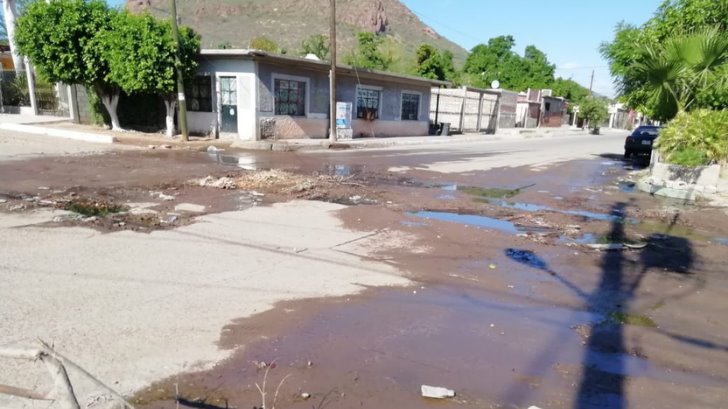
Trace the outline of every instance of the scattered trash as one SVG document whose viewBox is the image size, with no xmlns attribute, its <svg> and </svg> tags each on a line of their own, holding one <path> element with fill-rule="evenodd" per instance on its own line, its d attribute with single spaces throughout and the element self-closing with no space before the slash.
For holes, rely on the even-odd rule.
<svg viewBox="0 0 728 409">
<path fill-rule="evenodd" d="M 166 224 L 171 224 L 175 223 L 178 219 L 178 216 L 174 215 L 170 216 L 169 216 L 163 219 L 162 222 Z"/>
<path fill-rule="evenodd" d="M 489 266 L 489 267 L 491 270 L 495 270 L 497 268 L 496 264 L 491 263 Z"/>
<path fill-rule="evenodd" d="M 164 145 L 148 145 L 148 148 L 153 150 L 156 149 L 172 149 L 172 146 L 167 144 L 162 144 Z"/>
<path fill-rule="evenodd" d="M 236 189 L 237 185 L 233 179 L 229 177 L 222 177 L 217 179 L 211 176 L 206 177 L 198 180 L 194 180 L 193 183 L 203 187 L 212 187 L 222 189 Z"/>
<path fill-rule="evenodd" d="M 9 200 L 5 199 L 0 199 L 0 204 L 8 203 L 6 202 Z"/>
<path fill-rule="evenodd" d="M 527 409 L 542 409 L 536 406 L 531 406 Z"/>
<path fill-rule="evenodd" d="M 304 393 L 306 392 L 302 393 L 301 394 L 301 398 L 305 400 L 309 399 L 311 396 L 311 394 L 309 393 Z"/>
<path fill-rule="evenodd" d="M 506 256 L 517 262 L 545 271 L 549 271 L 547 263 L 533 252 L 534 251 L 513 248 L 509 248 L 505 250 Z"/>
<path fill-rule="evenodd" d="M 308 367 L 312 367 L 313 366 L 313 362 L 312 361 L 308 361 L 307 364 Z"/>
<path fill-rule="evenodd" d="M 622 243 L 608 243 L 604 244 L 599 243 L 595 244 L 587 244 L 586 246 L 592 249 L 603 251 L 614 251 L 621 250 L 625 248 L 625 245 Z"/>
<path fill-rule="evenodd" d="M 210 147 L 209 145 L 206 151 L 209 153 L 215 153 L 224 152 L 225 150 L 211 145 Z"/>
<path fill-rule="evenodd" d="M 50 188 L 45 186 L 42 186 L 38 187 L 38 190 L 50 190 Z"/>
<path fill-rule="evenodd" d="M 257 197 L 261 197 L 266 196 L 264 195 L 266 194 L 255 191 L 250 191 L 249 193 L 253 196 Z"/>
<path fill-rule="evenodd" d="M 421 393 L 423 397 L 428 398 L 440 399 L 451 398 L 455 398 L 455 391 L 446 388 L 430 386 L 426 385 L 421 385 Z"/>
<path fill-rule="evenodd" d="M 162 192 L 150 192 L 150 196 L 155 196 L 164 201 L 171 201 L 175 200 L 175 196 L 165 194 Z"/>
<path fill-rule="evenodd" d="M 180 203 L 175 206 L 174 210 L 179 212 L 180 211 L 194 213 L 201 213 L 205 211 L 206 207 L 202 205 L 200 205 L 189 203 Z"/>
</svg>

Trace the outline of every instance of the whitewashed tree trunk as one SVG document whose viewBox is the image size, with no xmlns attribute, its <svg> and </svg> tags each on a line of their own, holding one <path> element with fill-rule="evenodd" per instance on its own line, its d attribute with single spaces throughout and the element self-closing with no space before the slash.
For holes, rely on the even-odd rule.
<svg viewBox="0 0 728 409">
<path fill-rule="evenodd" d="M 170 97 L 165 97 L 164 101 L 166 108 L 166 116 L 165 120 L 166 126 L 166 136 L 170 138 L 174 136 L 175 132 L 174 119 L 174 115 L 177 103 L 175 96 Z"/>
<path fill-rule="evenodd" d="M 10 47 L 12 59 L 16 72 L 24 70 L 24 65 L 22 57 L 17 53 L 17 49 L 15 43 L 15 25 L 17 14 L 16 0 L 3 0 L 3 8 L 6 30 Z"/>
<path fill-rule="evenodd" d="M 124 130 L 120 125 L 117 112 L 118 104 L 120 96 L 120 92 L 117 88 L 112 91 L 100 92 L 100 98 L 110 117 L 113 131 L 122 131 Z"/>
</svg>

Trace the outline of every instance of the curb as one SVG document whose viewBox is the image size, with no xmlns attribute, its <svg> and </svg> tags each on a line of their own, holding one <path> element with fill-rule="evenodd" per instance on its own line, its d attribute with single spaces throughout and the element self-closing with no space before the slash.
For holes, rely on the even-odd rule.
<svg viewBox="0 0 728 409">
<path fill-rule="evenodd" d="M 61 138 L 95 143 L 112 144 L 114 140 L 113 136 L 109 135 L 97 134 L 82 132 L 54 129 L 39 126 L 7 123 L 0 123 L 0 129 L 38 135 L 42 135 Z"/>
</svg>

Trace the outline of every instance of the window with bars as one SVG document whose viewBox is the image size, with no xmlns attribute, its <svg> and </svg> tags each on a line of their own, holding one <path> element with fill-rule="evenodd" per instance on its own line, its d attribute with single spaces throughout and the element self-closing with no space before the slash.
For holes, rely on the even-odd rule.
<svg viewBox="0 0 728 409">
<path fill-rule="evenodd" d="M 420 95 L 412 93 L 402 93 L 401 118 L 403 120 L 419 120 L 420 99 Z"/>
<path fill-rule="evenodd" d="M 363 88 L 361 87 L 357 89 L 357 118 L 371 120 L 379 118 L 379 106 L 381 94 L 380 90 L 369 88 Z"/>
<path fill-rule="evenodd" d="M 212 112 L 212 78 L 208 75 L 202 75 L 200 76 L 196 76 L 187 87 L 185 91 L 186 97 L 188 101 L 188 110 L 202 112 Z"/>
<path fill-rule="evenodd" d="M 282 79 L 275 79 L 274 84 L 275 115 L 306 116 L 306 83 L 301 81 Z"/>
</svg>

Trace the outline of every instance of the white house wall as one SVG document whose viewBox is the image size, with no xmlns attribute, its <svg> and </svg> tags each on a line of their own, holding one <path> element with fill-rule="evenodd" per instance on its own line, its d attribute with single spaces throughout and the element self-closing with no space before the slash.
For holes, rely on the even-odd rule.
<svg viewBox="0 0 728 409">
<path fill-rule="evenodd" d="M 241 59 L 219 60 L 207 58 L 199 61 L 198 75 L 211 75 L 214 90 L 212 102 L 212 112 L 201 112 L 189 111 L 188 116 L 188 126 L 191 132 L 201 134 L 209 134 L 218 129 L 221 120 L 220 105 L 220 77 L 233 77 L 237 78 L 238 135 L 221 134 L 221 138 L 230 137 L 246 140 L 255 140 L 257 131 L 256 108 L 257 93 L 255 84 L 256 72 L 255 62 L 249 60 Z"/>
</svg>

